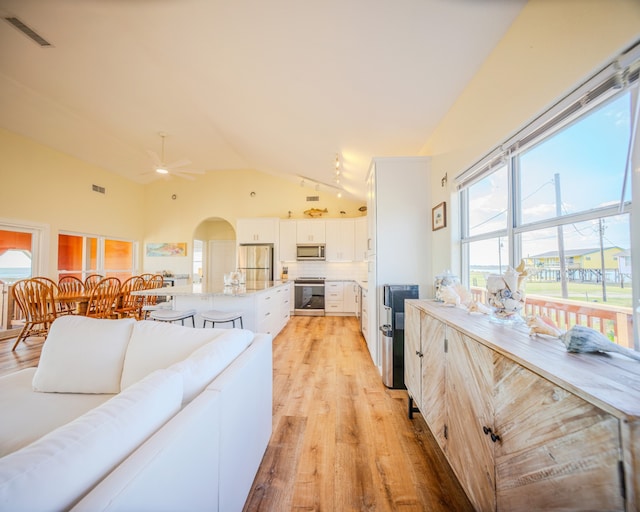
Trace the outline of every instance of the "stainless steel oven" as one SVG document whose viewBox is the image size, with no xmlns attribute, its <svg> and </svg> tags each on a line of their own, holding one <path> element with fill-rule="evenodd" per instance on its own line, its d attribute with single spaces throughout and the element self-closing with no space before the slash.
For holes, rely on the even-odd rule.
<svg viewBox="0 0 640 512">
<path fill-rule="evenodd" d="M 299 278 L 294 280 L 294 288 L 295 292 L 294 303 L 294 311 L 295 315 L 317 316 L 324 316 L 325 312 L 325 278 L 309 277 L 311 278 Z"/>
</svg>

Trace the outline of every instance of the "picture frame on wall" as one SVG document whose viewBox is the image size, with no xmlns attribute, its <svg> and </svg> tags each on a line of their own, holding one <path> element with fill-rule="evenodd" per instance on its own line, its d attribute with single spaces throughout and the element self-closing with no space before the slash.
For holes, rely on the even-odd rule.
<svg viewBox="0 0 640 512">
<path fill-rule="evenodd" d="M 146 257 L 166 257 L 175 256 L 182 257 L 187 255 L 187 243 L 146 243 Z"/>
<path fill-rule="evenodd" d="M 438 230 L 446 227 L 446 202 L 442 202 L 436 206 L 432 209 L 432 231 Z"/>
</svg>

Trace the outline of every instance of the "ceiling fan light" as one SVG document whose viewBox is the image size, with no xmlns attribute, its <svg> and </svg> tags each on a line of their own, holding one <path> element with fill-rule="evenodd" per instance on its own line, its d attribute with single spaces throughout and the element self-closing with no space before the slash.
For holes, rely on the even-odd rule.
<svg viewBox="0 0 640 512">
<path fill-rule="evenodd" d="M 156 169 L 156 172 L 160 174 L 168 174 L 169 172 L 168 170 L 160 167 Z"/>
</svg>

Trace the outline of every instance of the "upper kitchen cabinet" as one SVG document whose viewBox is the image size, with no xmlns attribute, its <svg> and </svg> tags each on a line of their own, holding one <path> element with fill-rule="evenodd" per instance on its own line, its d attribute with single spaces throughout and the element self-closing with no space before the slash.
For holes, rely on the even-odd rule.
<svg viewBox="0 0 640 512">
<path fill-rule="evenodd" d="M 276 218 L 242 218 L 237 220 L 236 227 L 236 238 L 238 244 L 253 243 L 277 243 L 279 234 L 278 226 L 280 220 Z"/>
<path fill-rule="evenodd" d="M 336 219 L 334 220 L 326 220 L 326 261 L 355 261 L 355 221 L 352 219 Z"/>
<path fill-rule="evenodd" d="M 325 220 L 313 219 L 311 220 L 301 220 L 297 221 L 297 233 L 296 238 L 298 243 L 302 244 L 307 243 L 325 243 L 326 239 L 325 226 Z"/>
<path fill-rule="evenodd" d="M 296 261 L 297 224 L 297 220 L 281 220 L 279 224 L 279 260 L 285 262 Z"/>
</svg>

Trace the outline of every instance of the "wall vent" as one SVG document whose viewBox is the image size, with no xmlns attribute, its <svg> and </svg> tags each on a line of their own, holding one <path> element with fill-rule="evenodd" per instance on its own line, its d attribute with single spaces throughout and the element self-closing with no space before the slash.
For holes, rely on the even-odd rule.
<svg viewBox="0 0 640 512">
<path fill-rule="evenodd" d="M 312 201 L 319 201 L 319 196 L 307 196 L 306 199 L 307 202 Z"/>
<path fill-rule="evenodd" d="M 35 42 L 42 47 L 53 47 L 53 45 L 24 23 L 19 19 L 15 17 L 5 17 L 5 20 Z"/>
<path fill-rule="evenodd" d="M 105 194 L 106 190 L 105 187 L 100 186 L 93 184 L 92 186 L 92 190 L 95 192 L 102 193 L 100 194 Z"/>
</svg>

